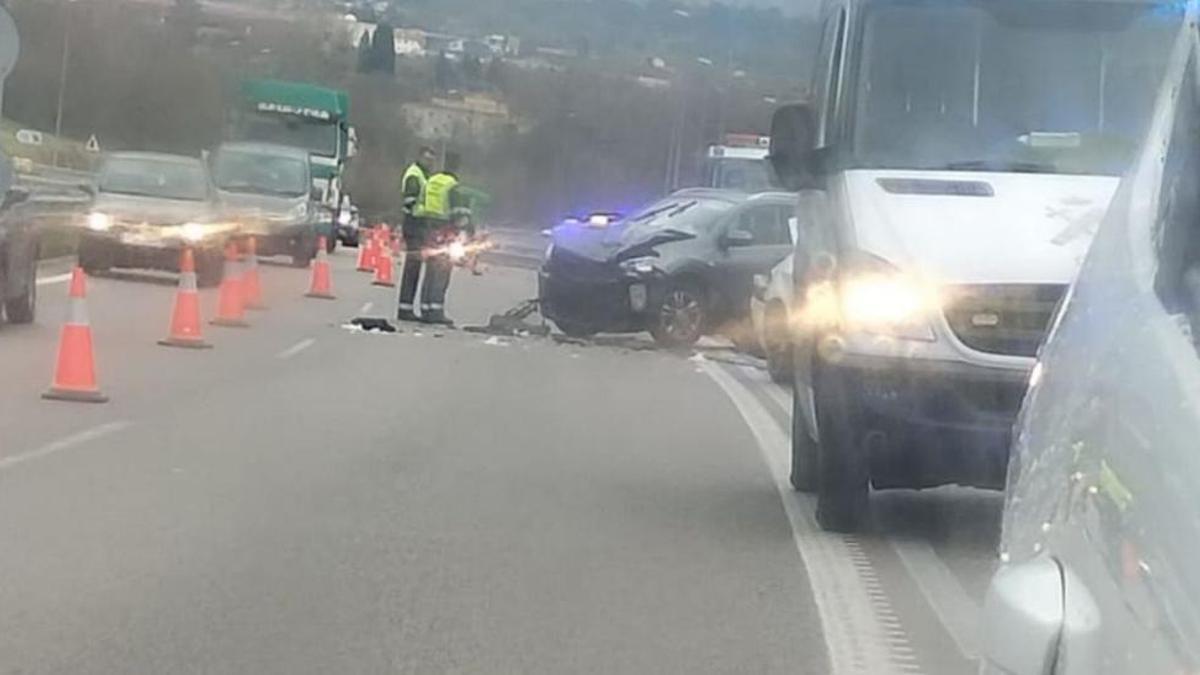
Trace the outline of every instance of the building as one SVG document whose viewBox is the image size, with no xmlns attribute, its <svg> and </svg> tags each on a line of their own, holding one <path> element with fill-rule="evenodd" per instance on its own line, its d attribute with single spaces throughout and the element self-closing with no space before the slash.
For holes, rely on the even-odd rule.
<svg viewBox="0 0 1200 675">
<path fill-rule="evenodd" d="M 486 95 L 467 95 L 460 98 L 434 98 L 426 103 L 413 103 L 402 105 L 402 113 L 407 124 L 419 138 L 428 141 L 455 140 L 472 140 L 485 142 L 493 139 L 513 124 L 507 105 L 502 101 Z"/>
</svg>

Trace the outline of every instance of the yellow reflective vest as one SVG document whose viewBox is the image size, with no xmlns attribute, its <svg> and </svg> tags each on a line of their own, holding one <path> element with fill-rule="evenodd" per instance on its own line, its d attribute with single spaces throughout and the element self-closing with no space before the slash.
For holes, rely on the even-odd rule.
<svg viewBox="0 0 1200 675">
<path fill-rule="evenodd" d="M 452 212 L 450 201 L 451 193 L 458 184 L 458 180 L 452 175 L 445 173 L 437 173 L 426 182 L 414 213 L 419 217 L 447 221 L 451 219 Z"/>
</svg>

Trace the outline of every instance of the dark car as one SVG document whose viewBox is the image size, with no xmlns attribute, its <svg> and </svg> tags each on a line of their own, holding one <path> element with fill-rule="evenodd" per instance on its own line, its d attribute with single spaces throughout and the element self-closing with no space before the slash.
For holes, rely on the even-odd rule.
<svg viewBox="0 0 1200 675">
<path fill-rule="evenodd" d="M 630 218 L 600 230 L 583 224 L 564 224 L 552 230 L 552 243 L 539 275 L 539 294 L 543 313 L 568 335 L 585 336 L 600 332 L 634 332 L 648 330 L 661 345 L 688 346 L 706 334 L 740 326 L 748 317 L 755 275 L 767 272 L 794 249 L 788 221 L 794 207 L 794 195 L 773 192 L 754 195 L 714 189 L 687 189 L 656 202 Z"/>
<path fill-rule="evenodd" d="M 8 159 L 0 155 L 0 216 L 0 298 L 6 319 L 9 323 L 18 324 L 30 323 L 35 319 L 37 286 L 36 277 L 40 240 L 35 218 L 31 215 L 28 200 L 29 193 L 14 185 L 13 174 Z"/>
<path fill-rule="evenodd" d="M 289 255 L 297 267 L 306 267 L 315 256 L 317 241 L 317 222 L 321 212 L 316 202 L 311 199 L 311 176 L 310 157 L 306 151 L 285 146 L 257 143 L 225 143 L 212 154 L 211 169 L 219 200 L 225 218 L 237 223 L 241 233 L 254 235 L 259 256 Z"/>
<path fill-rule="evenodd" d="M 87 214 L 78 249 L 79 265 L 89 273 L 103 272 L 111 268 L 133 268 L 178 272 L 181 249 L 189 245 L 195 252 L 198 283 L 203 286 L 218 285 L 223 275 L 223 247 L 237 229 L 233 224 L 222 220 L 206 165 L 198 158 L 156 153 L 123 152 L 106 155 L 99 168 L 91 212 Z"/>
</svg>

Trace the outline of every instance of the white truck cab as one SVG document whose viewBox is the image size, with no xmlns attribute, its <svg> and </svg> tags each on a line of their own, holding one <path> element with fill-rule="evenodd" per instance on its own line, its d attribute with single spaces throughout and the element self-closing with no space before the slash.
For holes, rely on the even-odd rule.
<svg viewBox="0 0 1200 675">
<path fill-rule="evenodd" d="M 1077 271 L 1097 226 L 1145 130 L 1179 16 L 1160 4 L 1097 0 L 829 0 L 822 11 L 823 28 L 811 102 L 783 106 L 773 119 L 770 160 L 778 182 L 798 193 L 799 235 L 795 259 L 796 311 L 791 312 L 794 349 L 793 486 L 818 493 L 817 519 L 826 530 L 851 531 L 863 524 L 870 488 L 921 488 L 953 483 L 1000 489 L 1005 483 L 1011 428 L 1050 319 Z"/>
</svg>

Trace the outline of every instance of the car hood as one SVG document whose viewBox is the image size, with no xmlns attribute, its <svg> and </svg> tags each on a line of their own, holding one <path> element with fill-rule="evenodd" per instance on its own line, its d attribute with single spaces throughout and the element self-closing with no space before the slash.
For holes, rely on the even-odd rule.
<svg viewBox="0 0 1200 675">
<path fill-rule="evenodd" d="M 212 222 L 216 217 L 216 211 L 212 203 L 205 201 L 190 201 L 105 193 L 99 193 L 94 200 L 92 207 L 94 211 L 105 213 L 117 221 L 143 223 L 151 225 L 179 225 L 189 222 Z"/>
<path fill-rule="evenodd" d="M 1075 275 L 1118 184 L 1117 177 L 975 172 L 854 171 L 846 172 L 843 186 L 857 248 L 903 268 L 943 283 L 1069 283 Z"/>
<path fill-rule="evenodd" d="M 583 224 L 565 224 L 555 228 L 552 233 L 554 245 L 577 255 L 599 261 L 621 260 L 647 254 L 661 244 L 698 238 L 697 233 L 689 229 L 649 228 L 624 222 L 598 228 Z"/>
</svg>

